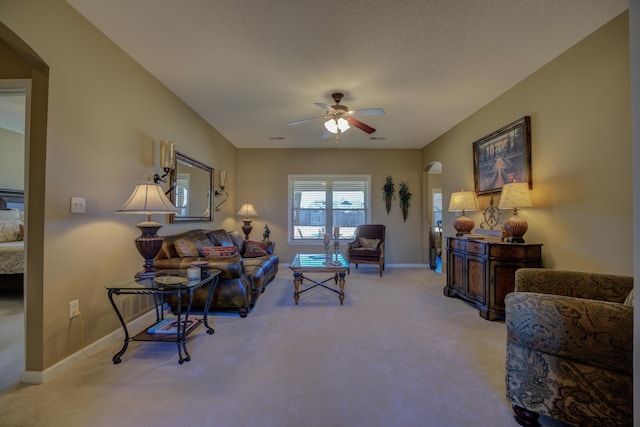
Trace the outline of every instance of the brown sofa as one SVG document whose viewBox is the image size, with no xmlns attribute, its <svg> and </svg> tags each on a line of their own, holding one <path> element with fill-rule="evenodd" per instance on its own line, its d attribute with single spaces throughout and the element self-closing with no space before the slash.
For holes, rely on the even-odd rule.
<svg viewBox="0 0 640 427">
<path fill-rule="evenodd" d="M 258 298 L 277 274 L 279 259 L 274 253 L 274 242 L 245 241 L 237 231 L 195 229 L 175 235 L 165 236 L 163 246 L 155 261 L 156 268 L 164 270 L 189 268 L 192 262 L 207 262 L 209 268 L 221 270 L 217 287 L 213 297 L 209 311 L 227 311 L 238 312 L 241 317 L 246 317 L 256 303 Z M 194 291 L 192 311 L 204 310 L 207 293 L 207 286 Z M 210 253 L 215 246 L 220 251 L 237 248 L 237 254 L 230 256 Z M 175 296 L 167 298 L 172 310 L 177 310 L 177 300 Z"/>
</svg>

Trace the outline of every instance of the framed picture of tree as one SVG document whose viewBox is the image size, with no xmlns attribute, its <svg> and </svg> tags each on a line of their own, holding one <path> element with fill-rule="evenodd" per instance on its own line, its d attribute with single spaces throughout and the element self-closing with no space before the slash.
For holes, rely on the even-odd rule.
<svg viewBox="0 0 640 427">
<path fill-rule="evenodd" d="M 475 190 L 477 195 L 501 192 L 503 184 L 514 182 L 527 182 L 532 189 L 531 158 L 531 135 L 530 116 L 526 116 L 482 138 L 473 143 L 474 172 Z"/>
</svg>

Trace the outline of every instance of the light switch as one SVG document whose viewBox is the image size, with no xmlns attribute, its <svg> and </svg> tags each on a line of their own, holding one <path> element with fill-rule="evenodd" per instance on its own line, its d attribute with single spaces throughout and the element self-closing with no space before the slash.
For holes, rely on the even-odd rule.
<svg viewBox="0 0 640 427">
<path fill-rule="evenodd" d="M 71 207 L 70 209 L 71 213 L 85 213 L 85 206 L 86 202 L 85 198 L 77 197 L 71 197 Z"/>
</svg>

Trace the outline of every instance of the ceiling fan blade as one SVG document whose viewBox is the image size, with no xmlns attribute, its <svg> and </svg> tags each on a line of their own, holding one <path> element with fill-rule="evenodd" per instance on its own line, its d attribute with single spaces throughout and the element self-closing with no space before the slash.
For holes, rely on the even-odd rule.
<svg viewBox="0 0 640 427">
<path fill-rule="evenodd" d="M 335 109 L 327 104 L 323 103 L 313 103 L 317 106 L 329 112 L 335 112 Z"/>
<path fill-rule="evenodd" d="M 296 121 L 290 122 L 287 124 L 290 126 L 308 122 L 311 121 L 312 121 L 325 118 L 327 116 L 315 116 L 317 117 L 308 118 Z"/>
<path fill-rule="evenodd" d="M 356 127 L 369 134 L 375 133 L 376 129 L 358 120 L 351 117 L 348 118 L 346 118 L 346 119 L 350 125 Z"/>
<path fill-rule="evenodd" d="M 384 115 L 385 113 L 383 109 L 381 108 L 372 108 L 370 109 L 362 109 L 350 111 L 349 114 L 354 115 Z"/>
<path fill-rule="evenodd" d="M 332 135 L 329 131 L 325 130 L 321 137 L 323 139 L 327 139 Z"/>
</svg>

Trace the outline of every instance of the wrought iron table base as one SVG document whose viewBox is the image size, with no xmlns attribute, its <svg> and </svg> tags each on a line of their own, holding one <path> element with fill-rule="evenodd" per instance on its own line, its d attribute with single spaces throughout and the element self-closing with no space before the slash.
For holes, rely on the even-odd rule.
<svg viewBox="0 0 640 427">
<path fill-rule="evenodd" d="M 299 298 L 300 294 L 319 286 L 336 293 L 339 295 L 340 305 L 343 305 L 345 295 L 344 291 L 345 281 L 345 271 L 337 272 L 331 277 L 322 281 L 317 281 L 305 276 L 300 272 L 294 272 L 294 296 L 295 304 L 298 305 Z M 314 284 L 302 290 L 299 290 L 300 286 L 303 282 L 304 278 Z M 325 283 L 334 279 L 335 284 L 339 286 L 339 290 L 333 288 L 325 285 Z"/>
<path fill-rule="evenodd" d="M 200 323 L 204 323 L 207 334 L 214 334 L 214 330 L 208 323 L 208 313 L 211 301 L 217 285 L 219 272 L 212 274 L 211 281 L 205 282 L 209 287 L 202 320 L 197 320 L 195 325 L 189 325 L 187 321 L 189 319 L 193 297 L 193 292 L 196 287 L 185 289 L 184 288 L 173 290 L 168 289 L 130 290 L 113 288 L 108 290 L 108 297 L 125 333 L 123 346 L 112 358 L 113 364 L 119 364 L 131 341 L 176 342 L 178 349 L 179 365 L 191 360 L 186 344 L 187 332 L 197 327 Z M 126 323 L 114 300 L 113 295 L 153 295 L 156 314 L 156 323 L 164 319 L 163 303 L 165 294 L 174 294 L 178 296 L 177 325 L 177 334 L 149 334 L 145 330 L 133 337 L 130 336 Z M 186 311 L 182 313 L 182 296 L 188 294 L 189 298 Z"/>
</svg>

